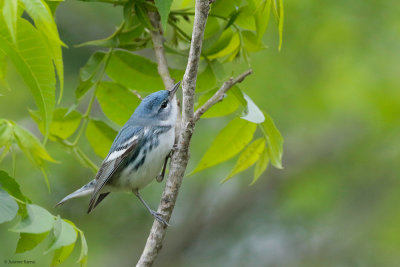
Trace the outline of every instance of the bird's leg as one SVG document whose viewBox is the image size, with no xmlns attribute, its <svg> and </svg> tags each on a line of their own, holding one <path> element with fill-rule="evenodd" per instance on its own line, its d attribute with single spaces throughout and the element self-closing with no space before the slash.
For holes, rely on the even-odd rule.
<svg viewBox="0 0 400 267">
<path fill-rule="evenodd" d="M 165 173 L 168 160 L 171 156 L 171 152 L 170 152 L 165 159 L 163 167 L 161 172 L 156 178 L 157 182 L 160 182 L 158 183 L 162 182 L 165 176 Z"/>
<path fill-rule="evenodd" d="M 176 143 L 175 142 L 172 148 L 169 156 L 171 157 L 172 154 L 176 152 L 178 148 L 178 144 Z"/>
<path fill-rule="evenodd" d="M 163 167 L 161 173 L 156 177 L 156 181 L 160 183 L 161 182 L 162 182 L 165 176 L 166 168 L 168 160 L 177 149 L 177 144 L 174 144 L 171 150 L 165 159 Z"/>
<path fill-rule="evenodd" d="M 160 183 L 161 182 L 162 182 L 165 176 L 165 173 L 168 160 L 177 149 L 177 144 L 174 144 L 171 150 L 165 159 L 163 167 L 161 173 L 156 177 L 156 181 Z"/>
<path fill-rule="evenodd" d="M 132 191 L 134 192 L 134 193 L 151 214 L 155 217 L 158 221 L 166 226 L 170 226 L 169 225 L 162 217 L 162 215 L 151 209 L 148 205 L 140 195 L 138 189 L 136 189 Z"/>
</svg>

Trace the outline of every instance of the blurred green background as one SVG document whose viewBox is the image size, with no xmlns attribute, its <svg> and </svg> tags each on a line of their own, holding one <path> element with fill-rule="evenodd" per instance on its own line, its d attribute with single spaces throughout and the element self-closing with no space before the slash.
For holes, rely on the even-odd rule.
<svg viewBox="0 0 400 267">
<path fill-rule="evenodd" d="M 286 0 L 283 49 L 278 53 L 276 27 L 270 26 L 265 37 L 269 48 L 252 55 L 251 63 L 255 73 L 243 82 L 242 88 L 258 105 L 269 113 L 285 138 L 284 170 L 277 170 L 270 167 L 254 186 L 249 187 L 252 177 L 251 171 L 245 172 L 224 184 L 219 184 L 235 162 L 229 162 L 185 179 L 178 200 L 162 251 L 154 266 L 400 266 L 400 176 L 400 5 L 395 1 L 300 1 Z M 89 266 L 133 266 L 141 253 L 153 219 L 132 194 L 113 194 L 90 215 L 86 214 L 88 199 L 77 199 L 55 210 L 52 206 L 63 197 L 91 179 L 92 174 L 56 144 L 50 144 L 49 151 L 61 164 L 49 164 L 52 192 L 48 192 L 40 172 L 32 167 L 23 156 L 18 156 L 16 177 L 26 195 L 51 212 L 71 220 L 85 232 L 89 247 Z M 70 47 L 64 50 L 66 74 L 66 90 L 63 104 L 66 108 L 73 103 L 79 68 L 84 64 L 95 48 L 74 48 L 75 44 L 109 35 L 121 19 L 122 11 L 105 4 L 65 1 L 58 8 L 56 18 L 62 40 Z M 27 107 L 35 108 L 32 97 L 16 77 L 15 85 L 22 89 L 9 91 L 3 88 L 0 92 L 0 117 L 14 120 L 32 130 L 37 130 L 28 113 Z M 0 264 L 6 259 L 36 260 L 36 266 L 49 266 L 52 255 L 43 255 L 45 244 L 25 254 L 14 255 L 18 235 L 7 230 L 14 222 L 0 225 Z M 192 145 L 190 171 L 199 160 L 217 133 L 229 121 L 222 119 L 205 119 L 197 126 Z M 164 185 L 154 182 L 141 193 L 153 208 L 157 206 Z M 80 251 L 75 249 L 74 254 L 62 266 L 72 266 Z M 2 165 L 10 172 L 11 159 L 7 157 Z M 101 159 L 92 154 L 93 159 L 99 164 Z M 238 69 L 244 68 L 246 64 L 236 64 Z M 95 112 L 102 114 L 97 104 Z"/>
</svg>

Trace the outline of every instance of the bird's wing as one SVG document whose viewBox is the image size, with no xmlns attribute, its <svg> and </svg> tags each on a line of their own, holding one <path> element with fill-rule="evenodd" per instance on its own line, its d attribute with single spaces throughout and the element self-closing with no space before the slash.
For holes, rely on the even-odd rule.
<svg viewBox="0 0 400 267">
<path fill-rule="evenodd" d="M 104 186 L 110 179 L 122 164 L 127 160 L 128 156 L 135 152 L 138 148 L 138 144 L 143 137 L 143 127 L 139 126 L 131 126 L 127 127 L 123 127 L 115 139 L 112 145 L 109 153 L 105 159 L 100 167 L 98 172 L 95 178 L 96 182 L 96 185 L 91 198 L 89 206 L 88 213 L 94 208 L 98 197 L 99 193 Z"/>
</svg>

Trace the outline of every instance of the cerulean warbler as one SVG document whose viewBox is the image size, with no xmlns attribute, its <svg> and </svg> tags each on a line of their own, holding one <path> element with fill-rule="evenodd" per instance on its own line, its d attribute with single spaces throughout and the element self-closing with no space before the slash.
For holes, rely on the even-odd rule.
<svg viewBox="0 0 400 267">
<path fill-rule="evenodd" d="M 172 89 L 159 91 L 151 94 L 144 98 L 136 109 L 131 117 L 121 129 L 115 139 L 107 156 L 102 163 L 94 180 L 62 199 L 56 206 L 60 205 L 70 199 L 91 194 L 91 198 L 89 206 L 88 213 L 92 211 L 110 192 L 125 191 L 130 191 L 134 193 L 156 219 L 165 224 L 167 224 L 163 218 L 156 212 L 151 210 L 139 194 L 139 190 L 146 186 L 155 178 L 163 178 L 165 171 L 166 163 L 174 144 L 175 138 L 175 126 L 178 110 L 177 102 L 175 94 L 181 82 L 177 82 Z"/>
</svg>

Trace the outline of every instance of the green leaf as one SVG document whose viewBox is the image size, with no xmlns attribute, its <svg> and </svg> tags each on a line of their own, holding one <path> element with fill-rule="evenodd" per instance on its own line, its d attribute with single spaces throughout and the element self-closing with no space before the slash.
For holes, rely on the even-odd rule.
<svg viewBox="0 0 400 267">
<path fill-rule="evenodd" d="M 111 3 L 113 5 L 121 5 L 126 3 L 128 1 L 126 0 L 80 0 L 78 1 L 87 2 L 93 2 L 106 3 L 110 4 Z M 59 0 L 54 0 L 57 1 Z"/>
<path fill-rule="evenodd" d="M 46 2 L 49 8 L 50 9 L 53 16 L 54 18 L 56 10 L 60 3 L 64 1 L 65 0 L 46 0 Z"/>
<path fill-rule="evenodd" d="M 54 20 L 51 12 L 49 8 L 44 0 L 20 0 L 23 4 L 27 13 L 31 16 L 35 23 L 35 26 L 46 35 L 51 40 L 53 40 L 59 44 L 63 45 L 63 44 L 59 37 L 57 26 Z"/>
<path fill-rule="evenodd" d="M 204 40 L 203 53 L 208 56 L 213 55 L 215 55 L 227 48 L 230 44 L 231 43 L 234 36 L 239 37 L 238 34 L 234 33 L 231 29 L 226 29 L 228 30 L 222 31 L 222 30 L 212 36 L 211 37 Z"/>
<path fill-rule="evenodd" d="M 257 39 L 257 35 L 253 32 L 249 31 L 242 31 L 242 35 L 244 43 L 244 48 L 249 52 L 256 52 L 264 49 L 267 48 L 261 41 Z"/>
<path fill-rule="evenodd" d="M 229 0 L 217 0 L 219 1 L 215 1 L 211 6 L 211 8 L 210 13 L 214 15 L 219 15 L 225 17 L 227 17 L 233 12 L 237 9 L 237 3 L 236 5 L 235 1 Z"/>
<path fill-rule="evenodd" d="M 112 82 L 101 82 L 98 86 L 96 92 L 96 96 L 104 113 L 109 119 L 122 126 L 130 117 L 135 109 L 140 103 L 140 99 L 131 91 L 125 87 Z"/>
<path fill-rule="evenodd" d="M 239 14 L 237 18 L 235 23 L 242 28 L 254 31 L 256 28 L 255 22 L 252 18 L 255 11 L 254 8 L 248 5 L 239 9 Z"/>
<path fill-rule="evenodd" d="M 13 140 L 13 125 L 7 121 L 5 120 L 0 120 L 0 148 L 4 146 L 6 146 L 12 144 Z"/>
<path fill-rule="evenodd" d="M 161 18 L 161 22 L 164 32 L 166 31 L 167 23 L 169 15 L 170 10 L 173 0 L 155 0 L 155 4 L 159 13 Z"/>
<path fill-rule="evenodd" d="M 256 164 L 254 171 L 254 177 L 250 185 L 253 185 L 258 179 L 261 175 L 267 168 L 269 161 L 269 156 L 268 151 L 264 146 L 264 149 L 259 159 Z"/>
<path fill-rule="evenodd" d="M 238 108 L 240 104 L 236 98 L 236 96 L 235 98 L 229 90 L 226 97 L 223 100 L 214 105 L 202 115 L 202 118 L 211 118 L 225 116 L 230 114 L 234 112 Z M 212 97 L 218 89 L 216 89 L 208 92 L 204 94 L 200 97 L 198 102 L 196 106 L 196 109 L 200 107 Z"/>
<path fill-rule="evenodd" d="M 78 260 L 78 263 L 81 263 L 81 266 L 86 266 L 87 264 L 88 252 L 88 248 L 86 240 L 83 232 L 81 231 L 79 231 L 79 233 L 81 241 L 81 247 L 80 256 Z"/>
<path fill-rule="evenodd" d="M 11 144 L 9 144 L 5 145 L 5 146 L 0 154 L 0 164 L 2 161 L 10 151 L 11 149 Z"/>
<path fill-rule="evenodd" d="M 210 66 L 216 78 L 216 80 L 221 82 L 222 81 L 224 82 L 228 77 L 229 76 L 224 70 L 224 68 L 222 64 L 217 60 L 213 60 L 212 62 L 211 60 Z"/>
<path fill-rule="evenodd" d="M 75 91 L 75 95 L 77 99 L 78 100 L 79 100 L 94 86 L 94 82 L 90 81 L 92 80 L 88 80 L 86 81 L 80 81 L 80 82 L 77 87 Z"/>
<path fill-rule="evenodd" d="M 51 124 L 50 131 L 51 136 L 55 136 L 63 139 L 67 139 L 69 137 L 75 132 L 79 125 L 81 120 L 82 116 L 78 111 L 74 110 L 67 114 L 68 109 L 64 108 L 59 108 L 54 111 L 53 120 Z"/>
<path fill-rule="evenodd" d="M 114 38 L 115 36 L 114 34 L 112 35 L 102 39 L 92 40 L 75 45 L 76 49 L 77 48 L 88 46 L 95 46 L 106 47 L 110 48 L 113 47 L 117 47 L 118 43 L 116 39 Z"/>
<path fill-rule="evenodd" d="M 227 46 L 220 50 L 216 53 L 212 54 L 207 57 L 210 59 L 221 58 L 229 55 L 235 52 L 240 46 L 240 39 L 239 34 L 234 34 L 232 37 L 232 38 Z"/>
<path fill-rule="evenodd" d="M 140 25 L 140 23 L 138 20 L 137 16 L 134 15 L 134 5 L 132 5 L 132 2 L 128 2 L 130 1 L 126 2 L 123 8 L 124 23 L 125 23 L 124 29 L 130 29 L 130 28 L 135 26 L 139 23 Z"/>
<path fill-rule="evenodd" d="M 80 77 L 82 81 L 85 81 L 93 79 L 93 78 L 100 68 L 101 63 L 105 57 L 106 53 L 102 51 L 97 51 L 91 55 L 87 62 L 80 70 Z"/>
<path fill-rule="evenodd" d="M 279 32 L 279 50 L 281 50 L 282 43 L 283 37 L 283 33 L 284 15 L 284 11 L 283 0 L 279 0 L 279 8 L 280 12 L 278 28 Z"/>
<path fill-rule="evenodd" d="M 235 175 L 245 170 L 253 165 L 260 157 L 265 147 L 265 139 L 263 138 L 258 138 L 246 147 L 241 153 L 238 160 L 233 169 L 230 173 L 222 182 L 225 182 L 231 178 Z"/>
<path fill-rule="evenodd" d="M 124 30 L 119 33 L 116 37 L 118 41 L 118 47 L 130 47 L 130 50 L 135 50 L 140 47 L 145 45 L 149 39 L 145 38 L 140 38 L 140 37 L 144 31 L 144 29 L 143 25 L 139 24 L 130 28 L 129 30 Z"/>
<path fill-rule="evenodd" d="M 137 49 L 146 45 L 150 38 L 140 38 L 144 30 L 144 26 L 138 21 L 134 21 L 138 19 L 135 15 L 135 19 L 131 19 L 129 14 L 127 19 L 126 17 L 124 21 L 110 36 L 101 39 L 88 41 L 75 46 L 76 47 L 91 46 L 96 46 L 112 48 L 125 48 L 132 51 Z M 127 3 L 129 9 L 124 9 L 124 12 L 131 14 L 132 3 Z"/>
<path fill-rule="evenodd" d="M 28 204 L 27 207 L 28 212 L 28 216 L 24 218 L 11 229 L 10 231 L 26 233 L 35 233 L 35 234 L 47 232 L 51 230 L 55 221 L 55 217 L 42 207 L 32 204 Z"/>
<path fill-rule="evenodd" d="M 222 33 L 223 32 L 219 32 L 223 30 L 221 26 L 221 23 L 219 18 L 209 16 L 207 20 L 207 21 L 204 33 L 204 39 L 207 39 L 213 36 L 218 33 Z"/>
<path fill-rule="evenodd" d="M 229 19 L 224 28 L 224 30 L 225 30 L 235 23 L 236 19 L 238 18 L 241 13 L 241 12 L 240 8 L 239 10 L 236 11 L 236 10 L 230 14 Z"/>
<path fill-rule="evenodd" d="M 210 147 L 202 158 L 198 165 L 192 173 L 192 174 L 207 168 L 211 167 L 227 160 L 233 157 L 237 154 L 252 140 L 254 133 L 256 129 L 256 124 L 250 123 L 249 121 L 243 120 L 239 118 L 235 118 L 223 129 L 220 131 Z"/>
<path fill-rule="evenodd" d="M 156 31 L 156 30 L 152 25 L 149 19 L 145 8 L 142 6 L 143 4 L 139 2 L 136 2 L 134 6 L 135 12 L 135 13 L 137 16 L 137 17 L 142 24 L 143 26 L 152 31 Z M 170 0 L 166 0 L 168 1 Z"/>
<path fill-rule="evenodd" d="M 111 79 L 124 86 L 128 88 L 133 89 L 138 91 L 142 91 L 153 92 L 164 88 L 162 81 L 157 71 L 157 64 L 145 58 L 135 54 L 126 51 L 118 50 L 113 53 L 110 59 L 110 61 L 106 69 L 106 73 Z"/>
<path fill-rule="evenodd" d="M 58 77 L 60 82 L 60 93 L 58 102 L 60 102 L 63 94 L 64 84 L 64 72 L 63 61 L 62 56 L 61 45 L 65 46 L 59 37 L 58 30 L 51 11 L 44 0 L 20 0 L 24 5 L 27 12 L 32 18 L 34 22 L 36 27 L 46 42 L 50 52 L 53 61 L 56 68 Z"/>
<path fill-rule="evenodd" d="M 2 17 L 0 17 L 0 51 L 8 56 L 32 93 L 44 121 L 46 136 L 49 131 L 50 124 L 55 103 L 55 81 L 53 64 L 45 42 L 42 37 L 30 23 L 23 19 L 17 19 L 17 48 L 13 43 Z"/>
<path fill-rule="evenodd" d="M 14 136 L 20 148 L 31 161 L 38 166 L 44 166 L 44 160 L 48 161 L 55 162 L 55 161 L 47 152 L 43 146 L 35 136 L 25 129 L 15 124 L 14 129 Z"/>
<path fill-rule="evenodd" d="M 15 179 L 11 177 L 5 172 L 0 170 L 0 185 L 2 189 L 6 191 L 12 196 L 21 201 L 31 203 L 31 201 L 21 192 L 19 184 L 15 181 Z"/>
<path fill-rule="evenodd" d="M 16 43 L 17 27 L 17 19 L 18 15 L 17 13 L 18 5 L 18 1 L 16 0 L 6 0 L 5 2 L 4 0 L 3 13 L 4 19 L 11 36 L 14 43 L 15 44 Z"/>
<path fill-rule="evenodd" d="M 5 151 L 7 151 L 15 140 L 19 147 L 30 160 L 39 167 L 43 167 L 44 163 L 44 160 L 55 162 L 55 161 L 47 152 L 43 146 L 35 136 L 25 129 L 17 125 L 13 121 L 0 120 L 0 142 L 11 142 L 10 144 L 5 143 Z M 12 133 L 12 138 L 10 138 L 10 133 Z M 45 173 L 43 173 L 45 176 L 46 179 Z M 46 181 L 48 183 L 47 178 Z M 39 120 L 38 118 L 35 119 Z"/>
<path fill-rule="evenodd" d="M 77 237 L 77 233 L 73 226 L 71 224 L 64 220 L 59 217 L 58 216 L 54 224 L 53 231 L 54 237 L 48 248 L 45 252 L 45 254 L 53 250 L 56 250 L 61 248 L 72 244 L 76 241 Z"/>
<path fill-rule="evenodd" d="M 7 78 L 8 64 L 6 55 L 0 50 L 0 85 L 9 90 L 10 92 L 11 90 L 11 89 L 8 83 Z M 0 94 L 0 96 L 5 96 L 1 94 Z"/>
<path fill-rule="evenodd" d="M 221 50 L 228 45 L 232 37 L 233 33 L 234 32 L 230 29 L 224 31 L 223 27 L 222 29 L 220 26 L 218 31 L 214 33 L 204 37 L 202 48 L 202 53 L 206 55 L 207 55 L 218 52 L 220 50 Z"/>
<path fill-rule="evenodd" d="M 10 221 L 16 216 L 18 209 L 18 205 L 16 201 L 6 192 L 4 190 L 0 189 L 0 223 L 4 223 L 5 222 Z"/>
<path fill-rule="evenodd" d="M 269 115 L 265 113 L 264 114 L 265 118 L 264 122 L 260 124 L 262 130 L 264 134 L 267 139 L 267 149 L 270 160 L 273 166 L 280 169 L 282 168 L 283 141 L 283 139 L 279 131 L 276 127 L 273 121 Z"/>
<path fill-rule="evenodd" d="M 275 17 L 277 18 L 278 23 L 279 41 L 279 52 L 281 49 L 282 41 L 283 29 L 284 17 L 284 13 L 283 0 L 277 0 L 279 1 L 279 5 L 276 0 L 275 0 L 271 2 L 273 3 Z"/>
<path fill-rule="evenodd" d="M 78 111 L 74 110 L 68 112 L 68 108 L 59 108 L 54 111 L 53 116 L 53 120 L 50 126 L 50 134 L 49 138 L 53 140 L 57 140 L 58 138 L 65 139 L 69 137 L 75 132 L 79 125 L 81 120 L 82 116 Z M 44 131 L 44 126 L 38 115 L 36 111 L 30 111 L 30 115 L 35 121 L 38 125 L 39 129 L 43 134 Z"/>
<path fill-rule="evenodd" d="M 0 187 L 4 190 L 11 196 L 15 198 L 15 199 L 19 201 L 17 203 L 19 207 L 18 214 L 23 217 L 27 215 L 27 211 L 26 206 L 27 203 L 31 203 L 31 200 L 21 193 L 19 184 L 15 181 L 15 179 L 9 176 L 6 172 L 2 171 L 0 171 Z M 5 151 L 7 148 L 6 146 Z"/>
<path fill-rule="evenodd" d="M 96 51 L 98 52 L 93 53 L 86 63 L 80 70 L 80 82 L 75 92 L 76 97 L 78 100 L 81 99 L 94 84 L 94 80 L 96 79 L 96 74 L 101 73 L 105 65 L 104 59 L 106 55 L 107 54 L 101 51 Z"/>
<path fill-rule="evenodd" d="M 25 252 L 33 249 L 39 244 L 48 236 L 49 232 L 46 232 L 38 234 L 25 233 L 21 233 L 18 242 L 15 253 L 23 253 Z"/>
<path fill-rule="evenodd" d="M 207 64 L 206 68 L 198 75 L 196 82 L 196 93 L 206 91 L 212 89 L 216 86 L 216 78 L 213 70 L 210 64 Z"/>
<path fill-rule="evenodd" d="M 89 121 L 86 131 L 86 136 L 91 146 L 96 154 L 105 159 L 108 153 L 113 141 L 117 134 L 118 133 L 104 122 L 100 120 L 93 120 L 93 119 Z"/>
<path fill-rule="evenodd" d="M 264 0 L 261 4 L 256 10 L 256 11 L 254 15 L 256 27 L 257 38 L 258 42 L 261 42 L 261 40 L 268 26 L 270 15 L 272 0 Z"/>
<path fill-rule="evenodd" d="M 75 242 L 71 244 L 66 246 L 64 246 L 56 250 L 55 251 L 52 261 L 51 266 L 55 266 L 60 264 L 66 260 L 69 257 L 73 250 L 75 246 Z"/>
<path fill-rule="evenodd" d="M 102 39 L 88 41 L 75 46 L 76 47 L 93 46 L 97 46 L 111 48 L 124 48 L 132 51 L 145 46 L 150 39 L 151 38 L 140 38 L 140 37 L 144 31 L 144 27 L 142 24 L 138 24 L 129 28 L 126 27 L 127 23 L 125 20 L 124 24 L 119 27 L 114 33 L 107 37 Z"/>
</svg>

